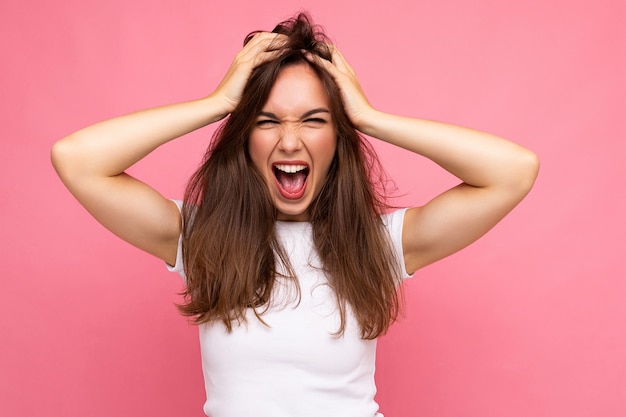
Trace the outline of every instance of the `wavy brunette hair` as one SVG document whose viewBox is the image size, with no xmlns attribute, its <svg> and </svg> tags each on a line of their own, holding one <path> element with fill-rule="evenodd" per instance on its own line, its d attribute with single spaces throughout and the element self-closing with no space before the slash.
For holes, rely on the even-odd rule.
<svg viewBox="0 0 626 417">
<path fill-rule="evenodd" d="M 183 257 L 187 282 L 185 301 L 179 308 L 184 315 L 193 316 L 198 324 L 220 320 L 231 332 L 234 321 L 240 324 L 246 321 L 246 311 L 251 307 L 259 321 L 269 307 L 278 273 L 277 262 L 281 263 L 287 273 L 281 276 L 292 280 L 299 292 L 297 281 L 288 259 L 275 234 L 274 225 L 277 215 L 264 180 L 253 164 L 248 151 L 248 137 L 279 73 L 285 66 L 304 63 L 313 69 L 321 81 L 329 97 L 332 120 L 336 125 L 337 148 L 324 186 L 308 210 L 314 242 L 330 285 L 336 296 L 341 323 L 336 335 L 344 334 L 347 308 L 351 309 L 360 327 L 362 338 L 373 339 L 385 332 L 398 315 L 400 302 L 397 288 L 399 273 L 395 256 L 380 215 L 387 209 L 381 188 L 375 187 L 370 174 L 377 173 L 382 186 L 382 171 L 372 148 L 356 131 L 345 111 L 338 86 L 326 70 L 304 58 L 306 51 L 331 61 L 328 39 L 318 27 L 313 25 L 306 13 L 276 25 L 273 32 L 287 35 L 287 42 L 276 47 L 278 57 L 255 68 L 246 85 L 238 105 L 216 132 L 201 165 L 188 182 L 183 208 Z M 245 40 L 245 44 L 258 32 L 252 32 Z"/>
</svg>

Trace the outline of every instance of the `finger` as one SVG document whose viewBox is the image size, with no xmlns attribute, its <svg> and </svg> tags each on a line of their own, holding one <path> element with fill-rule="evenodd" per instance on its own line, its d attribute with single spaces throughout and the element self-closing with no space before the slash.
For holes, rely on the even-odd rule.
<svg viewBox="0 0 626 417">
<path fill-rule="evenodd" d="M 263 32 L 255 35 L 244 47 L 237 55 L 235 62 L 246 67 L 250 66 L 253 68 L 265 62 L 277 57 L 287 40 L 285 35 Z"/>
<path fill-rule="evenodd" d="M 322 66 L 336 78 L 342 75 L 346 75 L 350 77 L 356 77 L 354 70 L 349 65 L 343 56 L 335 46 L 327 43 L 327 45 L 331 53 L 331 59 L 330 61 L 310 52 L 305 52 L 305 57 L 310 61 Z"/>
<path fill-rule="evenodd" d="M 280 55 L 282 51 L 279 49 L 275 50 L 272 50 L 258 53 L 254 57 L 253 66 L 256 67 L 266 62 L 272 61 Z"/>
<path fill-rule="evenodd" d="M 355 73 L 352 67 L 348 63 L 343 55 L 335 45 L 329 45 L 331 52 L 332 61 L 339 70 L 345 73 L 353 74 L 354 75 Z"/>
<path fill-rule="evenodd" d="M 263 33 L 258 36 L 252 41 L 241 51 L 243 59 L 248 60 L 256 65 L 271 59 L 277 57 L 280 52 L 287 41 L 287 37 L 285 35 L 270 33 Z"/>
<path fill-rule="evenodd" d="M 280 48 L 286 43 L 288 37 L 286 35 L 268 32 L 260 32 L 256 34 L 246 46 L 250 45 L 251 49 L 258 48 L 269 50 L 272 50 Z"/>
<path fill-rule="evenodd" d="M 338 68 L 331 62 L 319 56 L 308 51 L 304 52 L 304 57 L 310 62 L 314 64 L 318 65 L 322 67 L 328 71 L 334 76 L 338 74 Z"/>
</svg>

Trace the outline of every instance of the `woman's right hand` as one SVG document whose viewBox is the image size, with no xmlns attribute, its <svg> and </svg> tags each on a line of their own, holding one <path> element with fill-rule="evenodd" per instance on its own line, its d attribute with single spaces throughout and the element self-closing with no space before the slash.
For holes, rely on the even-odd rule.
<svg viewBox="0 0 626 417">
<path fill-rule="evenodd" d="M 224 117 L 235 109 L 241 98 L 245 86 L 254 68 L 262 64 L 275 58 L 280 52 L 279 48 L 284 45 L 287 35 L 265 32 L 259 32 L 239 51 L 221 82 L 211 96 L 223 104 L 223 113 L 222 117 Z"/>
<path fill-rule="evenodd" d="M 221 119 L 234 110 L 240 99 L 245 85 L 255 67 L 277 56 L 277 48 L 284 44 L 286 36 L 269 33 L 257 33 L 237 55 L 215 92 L 203 99 L 184 102 L 144 110 L 100 122 L 73 133 L 57 142 L 52 149 L 52 162 L 63 182 L 77 199 L 101 224 L 124 240 L 172 264 L 176 261 L 177 245 L 181 229 L 181 216 L 176 205 L 149 186 L 125 173 L 126 169 L 165 143 Z"/>
</svg>

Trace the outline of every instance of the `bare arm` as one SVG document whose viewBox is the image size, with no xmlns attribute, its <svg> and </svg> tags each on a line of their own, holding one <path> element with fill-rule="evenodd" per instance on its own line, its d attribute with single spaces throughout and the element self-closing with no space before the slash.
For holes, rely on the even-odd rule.
<svg viewBox="0 0 626 417">
<path fill-rule="evenodd" d="M 438 196 L 423 206 L 410 209 L 406 212 L 403 233 L 403 241 L 407 271 L 413 271 L 460 250 L 481 237 L 517 205 L 531 189 L 538 171 L 538 161 L 535 154 L 520 146 L 493 135 L 448 124 L 376 113 L 370 116 L 371 123 L 362 129 L 368 134 L 427 157 L 460 179 L 462 183 Z"/>
<path fill-rule="evenodd" d="M 160 146 L 172 140 L 223 118 L 235 107 L 245 84 L 253 68 L 265 59 L 271 58 L 272 54 L 267 51 L 278 35 L 265 33 L 258 35 L 240 51 L 223 80 L 213 94 L 205 98 L 141 111 L 101 122 L 73 133 L 54 144 L 51 155 L 53 164 L 62 181 L 82 205 L 105 227 L 123 239 L 171 264 L 175 263 L 177 243 L 181 228 L 180 214 L 174 203 L 168 200 L 151 187 L 125 173 L 128 168 Z"/>
<path fill-rule="evenodd" d="M 55 143 L 52 149 L 52 162 L 60 177 L 69 190 L 86 209 L 105 227 L 126 241 L 172 264 L 175 260 L 177 242 L 181 225 L 179 212 L 176 206 L 148 185 L 128 175 L 124 171 L 162 144 L 219 119 L 219 112 L 211 98 L 201 100 L 176 104 L 142 111 L 101 122 L 76 132 Z"/>
<path fill-rule="evenodd" d="M 531 188 L 538 172 L 539 163 L 535 154 L 520 146 L 491 134 L 448 124 L 418 119 L 397 116 L 380 112 L 372 107 L 361 90 L 354 72 L 336 49 L 333 54 L 333 63 L 318 59 L 332 74 L 340 86 L 348 114 L 357 129 L 368 135 L 411 151 L 430 159 L 460 179 L 463 183 L 444 192 L 423 206 L 409 209 L 406 214 L 403 231 L 403 244 L 406 269 L 411 272 L 453 253 L 472 243 L 486 233 L 521 201 Z"/>
</svg>

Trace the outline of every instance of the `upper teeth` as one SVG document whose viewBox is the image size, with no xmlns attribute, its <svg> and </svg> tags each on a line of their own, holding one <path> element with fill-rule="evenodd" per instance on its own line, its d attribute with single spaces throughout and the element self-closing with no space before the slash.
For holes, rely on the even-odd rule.
<svg viewBox="0 0 626 417">
<path fill-rule="evenodd" d="M 306 165 L 292 165 L 282 164 L 278 164 L 274 167 L 281 171 L 288 173 L 294 173 L 300 171 L 301 171 L 307 168 Z"/>
</svg>

